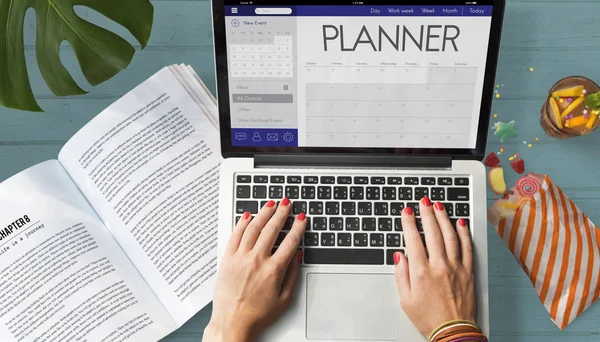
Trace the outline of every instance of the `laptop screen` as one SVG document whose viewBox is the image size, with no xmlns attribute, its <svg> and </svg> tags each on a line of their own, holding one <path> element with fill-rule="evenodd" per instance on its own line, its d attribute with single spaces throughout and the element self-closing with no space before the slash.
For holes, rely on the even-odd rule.
<svg viewBox="0 0 600 342">
<path fill-rule="evenodd" d="M 421 148 L 438 149 L 475 149 L 481 113 L 493 8 L 493 0 L 475 2 L 443 1 L 443 5 L 417 1 L 394 1 L 398 5 L 382 4 L 386 1 L 350 2 L 345 5 L 332 5 L 326 1 L 301 1 L 287 5 L 281 2 L 266 2 L 277 5 L 261 5 L 260 1 L 226 1 L 224 10 L 231 128 L 231 145 L 237 147 Z"/>
</svg>

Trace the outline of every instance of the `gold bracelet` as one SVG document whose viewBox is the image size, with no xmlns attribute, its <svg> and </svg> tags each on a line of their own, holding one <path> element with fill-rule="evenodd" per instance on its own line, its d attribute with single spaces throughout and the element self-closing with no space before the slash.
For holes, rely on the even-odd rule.
<svg viewBox="0 0 600 342">
<path fill-rule="evenodd" d="M 428 341 L 432 342 L 432 337 L 440 330 L 445 327 L 449 325 L 452 325 L 458 323 L 470 324 L 477 328 L 481 332 L 481 328 L 474 322 L 467 320 L 452 320 L 447 322 L 446 322 L 437 327 L 429 336 Z"/>
</svg>

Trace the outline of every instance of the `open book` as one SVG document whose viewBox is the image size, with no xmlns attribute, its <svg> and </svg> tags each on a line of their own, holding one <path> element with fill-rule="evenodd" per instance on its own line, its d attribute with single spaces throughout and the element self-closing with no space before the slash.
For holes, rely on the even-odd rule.
<svg viewBox="0 0 600 342">
<path fill-rule="evenodd" d="M 170 66 L 162 70 L 101 113 L 67 142 L 56 160 L 44 162 L 25 171 L 0 184 L 0 341 L 156 341 L 177 329 L 212 300 L 215 282 L 216 264 L 219 151 L 217 106 L 215 100 L 190 67 Z"/>
</svg>

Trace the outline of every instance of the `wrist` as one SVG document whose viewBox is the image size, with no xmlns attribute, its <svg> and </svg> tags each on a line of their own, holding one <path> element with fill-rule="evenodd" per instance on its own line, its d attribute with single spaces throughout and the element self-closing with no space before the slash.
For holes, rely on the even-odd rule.
<svg viewBox="0 0 600 342">
<path fill-rule="evenodd" d="M 245 329 L 232 326 L 225 327 L 212 321 L 208 325 L 204 331 L 203 341 L 208 342 L 227 342 L 231 341 L 242 342 L 252 342 L 254 339 L 251 334 L 249 329 Z"/>
</svg>

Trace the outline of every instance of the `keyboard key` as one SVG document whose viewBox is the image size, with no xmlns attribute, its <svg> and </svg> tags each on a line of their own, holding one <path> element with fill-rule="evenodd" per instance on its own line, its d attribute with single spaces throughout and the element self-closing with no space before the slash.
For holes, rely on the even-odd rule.
<svg viewBox="0 0 600 342">
<path fill-rule="evenodd" d="M 316 176 L 304 176 L 304 183 L 309 184 L 318 184 L 318 177 Z"/>
<path fill-rule="evenodd" d="M 337 245 L 340 246 L 351 246 L 352 244 L 352 237 L 350 233 L 339 233 L 337 236 Z"/>
<path fill-rule="evenodd" d="M 426 239 L 424 233 L 419 234 L 421 235 L 421 239 L 424 247 L 427 248 Z"/>
<path fill-rule="evenodd" d="M 386 252 L 386 264 L 389 265 L 394 265 L 393 256 L 394 253 L 397 252 L 402 252 L 400 253 L 404 254 L 404 251 L 401 249 L 388 249 Z"/>
<path fill-rule="evenodd" d="M 319 244 L 319 234 L 317 233 L 308 233 L 308 232 L 304 234 L 304 245 L 307 246 L 318 246 Z"/>
<path fill-rule="evenodd" d="M 440 185 L 453 185 L 452 178 L 446 177 L 440 177 L 439 179 L 438 177 L 437 184 Z"/>
<path fill-rule="evenodd" d="M 357 200 L 363 200 L 364 198 L 364 188 L 362 187 L 350 187 L 350 199 Z"/>
<path fill-rule="evenodd" d="M 346 220 L 345 229 L 348 231 L 358 231 L 360 230 L 359 223 L 359 219 L 357 218 L 346 218 Z"/>
<path fill-rule="evenodd" d="M 358 205 L 358 214 L 363 216 L 367 216 L 372 215 L 372 203 L 370 202 L 359 202 Z"/>
<path fill-rule="evenodd" d="M 394 185 L 401 185 L 402 183 L 402 177 L 388 177 L 387 180 L 387 184 Z"/>
<path fill-rule="evenodd" d="M 436 201 L 444 201 L 445 199 L 445 189 L 443 188 L 431 188 L 431 200 Z"/>
<path fill-rule="evenodd" d="M 407 185 L 419 185 L 419 179 L 416 177 L 406 177 L 404 180 L 404 184 Z"/>
<path fill-rule="evenodd" d="M 321 242 L 321 246 L 335 246 L 335 234 L 333 233 L 321 233 L 321 237 L 320 242 Z"/>
<path fill-rule="evenodd" d="M 237 198 L 243 198 L 241 199 L 250 198 L 251 196 L 251 187 L 249 186 L 239 186 L 239 184 L 236 188 L 236 194 Z"/>
<path fill-rule="evenodd" d="M 378 221 L 378 230 L 381 231 L 391 231 L 392 229 L 392 219 L 390 218 L 379 218 Z"/>
<path fill-rule="evenodd" d="M 448 200 L 453 201 L 468 201 L 469 199 L 469 188 L 449 188 L 447 192 L 447 196 Z"/>
<path fill-rule="evenodd" d="M 321 184 L 335 184 L 335 177 L 329 176 L 321 176 L 320 180 Z"/>
<path fill-rule="evenodd" d="M 251 183 L 251 176 L 247 175 L 238 175 L 237 178 L 237 183 Z"/>
<path fill-rule="evenodd" d="M 456 178 L 454 179 L 455 185 L 460 186 L 468 186 L 469 184 L 469 178 Z"/>
<path fill-rule="evenodd" d="M 332 188 L 328 186 L 319 186 L 317 189 L 317 198 L 320 199 L 331 199 L 332 193 Z"/>
<path fill-rule="evenodd" d="M 453 209 L 454 207 L 452 203 L 443 203 L 444 206 L 448 214 L 448 216 L 454 216 L 454 211 Z"/>
<path fill-rule="evenodd" d="M 379 200 L 380 198 L 380 188 L 378 187 L 367 187 L 366 194 L 366 199 L 369 200 Z"/>
<path fill-rule="evenodd" d="M 402 231 L 402 223 L 401 218 L 395 218 L 394 221 L 394 231 Z"/>
<path fill-rule="evenodd" d="M 235 213 L 238 214 L 242 214 L 246 212 L 250 212 L 252 214 L 257 214 L 258 212 L 258 202 L 256 201 L 237 201 L 236 204 L 236 209 Z"/>
<path fill-rule="evenodd" d="M 235 219 L 235 224 L 237 225 L 241 218 L 241 216 L 236 216 Z"/>
<path fill-rule="evenodd" d="M 420 218 L 416 218 L 415 222 L 416 224 L 417 229 L 419 232 L 423 232 L 423 228 L 422 219 Z"/>
<path fill-rule="evenodd" d="M 256 198 L 262 199 L 267 198 L 267 187 L 265 186 L 253 186 L 253 197 Z"/>
<path fill-rule="evenodd" d="M 402 211 L 403 210 L 405 206 L 404 203 L 394 202 L 393 201 L 390 205 L 390 215 L 395 216 L 400 216 Z"/>
<path fill-rule="evenodd" d="M 327 230 L 327 219 L 324 217 L 312 217 L 312 230 L 319 231 Z"/>
<path fill-rule="evenodd" d="M 304 260 L 305 264 L 343 264 L 374 265 L 384 265 L 384 249 L 349 249 L 337 248 L 333 249 L 321 248 L 305 248 L 304 253 Z"/>
<path fill-rule="evenodd" d="M 421 180 L 421 184 L 424 185 L 435 185 L 436 183 L 436 182 L 435 178 L 431 177 L 422 177 Z"/>
<path fill-rule="evenodd" d="M 425 197 L 428 197 L 429 195 L 429 190 L 428 188 L 418 187 L 416 188 L 415 189 L 415 200 L 420 200 Z"/>
<path fill-rule="evenodd" d="M 381 185 L 385 184 L 385 177 L 371 177 L 371 184 L 374 184 Z"/>
<path fill-rule="evenodd" d="M 301 191 L 301 195 L 302 199 L 315 199 L 315 187 L 313 186 L 302 186 Z"/>
<path fill-rule="evenodd" d="M 286 236 L 286 233 L 284 232 L 280 232 L 277 237 L 275 242 L 275 246 L 279 246 L 282 243 Z"/>
<path fill-rule="evenodd" d="M 334 187 L 334 199 L 342 199 L 344 200 L 348 198 L 348 188 L 343 186 L 338 186 Z"/>
<path fill-rule="evenodd" d="M 386 237 L 386 246 L 389 247 L 400 247 L 401 245 L 400 234 L 387 234 Z"/>
<path fill-rule="evenodd" d="M 371 233 L 370 236 L 370 246 L 373 247 L 383 247 L 384 245 L 384 234 L 378 233 Z"/>
<path fill-rule="evenodd" d="M 412 200 L 413 198 L 413 192 L 412 188 L 406 187 L 399 187 L 398 190 L 398 200 Z"/>
<path fill-rule="evenodd" d="M 282 226 L 282 230 L 290 230 L 292 227 L 295 221 L 295 218 L 293 217 L 288 217 L 285 222 L 283 228 Z"/>
<path fill-rule="evenodd" d="M 279 184 L 281 183 L 285 183 L 285 177 L 283 176 L 271 176 L 270 178 L 270 182 Z"/>
<path fill-rule="evenodd" d="M 256 175 L 258 176 L 254 176 L 254 183 L 268 183 L 268 176 L 260 176 Z"/>
<path fill-rule="evenodd" d="M 302 180 L 301 176 L 288 176 L 287 179 L 287 183 L 294 184 L 298 184 L 302 182 Z"/>
<path fill-rule="evenodd" d="M 309 205 L 309 210 L 308 214 L 313 215 L 322 215 L 324 210 L 324 206 L 323 202 L 310 202 Z"/>
<path fill-rule="evenodd" d="M 307 202 L 301 201 L 294 201 L 293 204 L 293 214 L 296 215 L 300 214 L 301 213 L 307 213 Z"/>
<path fill-rule="evenodd" d="M 352 179 L 353 178 L 349 177 L 338 176 L 337 179 L 337 184 L 352 184 Z"/>
<path fill-rule="evenodd" d="M 325 213 L 328 215 L 339 215 L 339 202 L 326 202 L 325 207 Z"/>
<path fill-rule="evenodd" d="M 361 230 L 364 231 L 375 231 L 376 229 L 376 225 L 375 218 L 364 218 L 362 219 L 362 223 Z"/>
<path fill-rule="evenodd" d="M 279 199 L 283 198 L 283 187 L 281 186 L 270 186 L 269 189 L 269 198 L 275 199 Z"/>
<path fill-rule="evenodd" d="M 266 206 L 265 205 L 269 202 L 265 200 L 260 202 L 260 206 L 258 207 L 262 208 Z"/>
<path fill-rule="evenodd" d="M 470 207 L 468 203 L 456 203 L 455 208 L 455 216 L 464 216 L 466 217 L 470 215 Z"/>
<path fill-rule="evenodd" d="M 363 247 L 369 246 L 368 245 L 368 235 L 365 233 L 354 233 L 353 238 L 354 242 L 354 246 Z"/>
<path fill-rule="evenodd" d="M 411 208 L 415 216 L 419 216 L 420 215 L 419 208 L 419 203 L 417 202 L 411 202 L 413 203 L 408 203 L 407 206 Z"/>
<path fill-rule="evenodd" d="M 299 197 L 299 187 L 297 186 L 286 186 L 285 193 L 286 194 L 285 196 L 289 199 L 298 199 Z"/>
<path fill-rule="evenodd" d="M 388 214 L 388 203 L 386 202 L 375 202 L 374 205 L 374 215 L 379 216 L 387 216 Z"/>
<path fill-rule="evenodd" d="M 343 218 L 341 217 L 332 217 L 330 218 L 329 219 L 329 230 L 334 231 L 340 231 L 344 230 L 344 225 Z"/>
<path fill-rule="evenodd" d="M 369 181 L 368 177 L 360 177 L 356 176 L 358 177 L 354 177 L 354 184 L 368 184 Z"/>
<path fill-rule="evenodd" d="M 356 215 L 356 207 L 355 202 L 342 202 L 342 215 Z"/>
<path fill-rule="evenodd" d="M 383 190 L 383 197 L 382 195 L 383 200 L 387 200 L 389 201 L 396 200 L 396 188 L 394 187 L 384 187 Z"/>
</svg>

